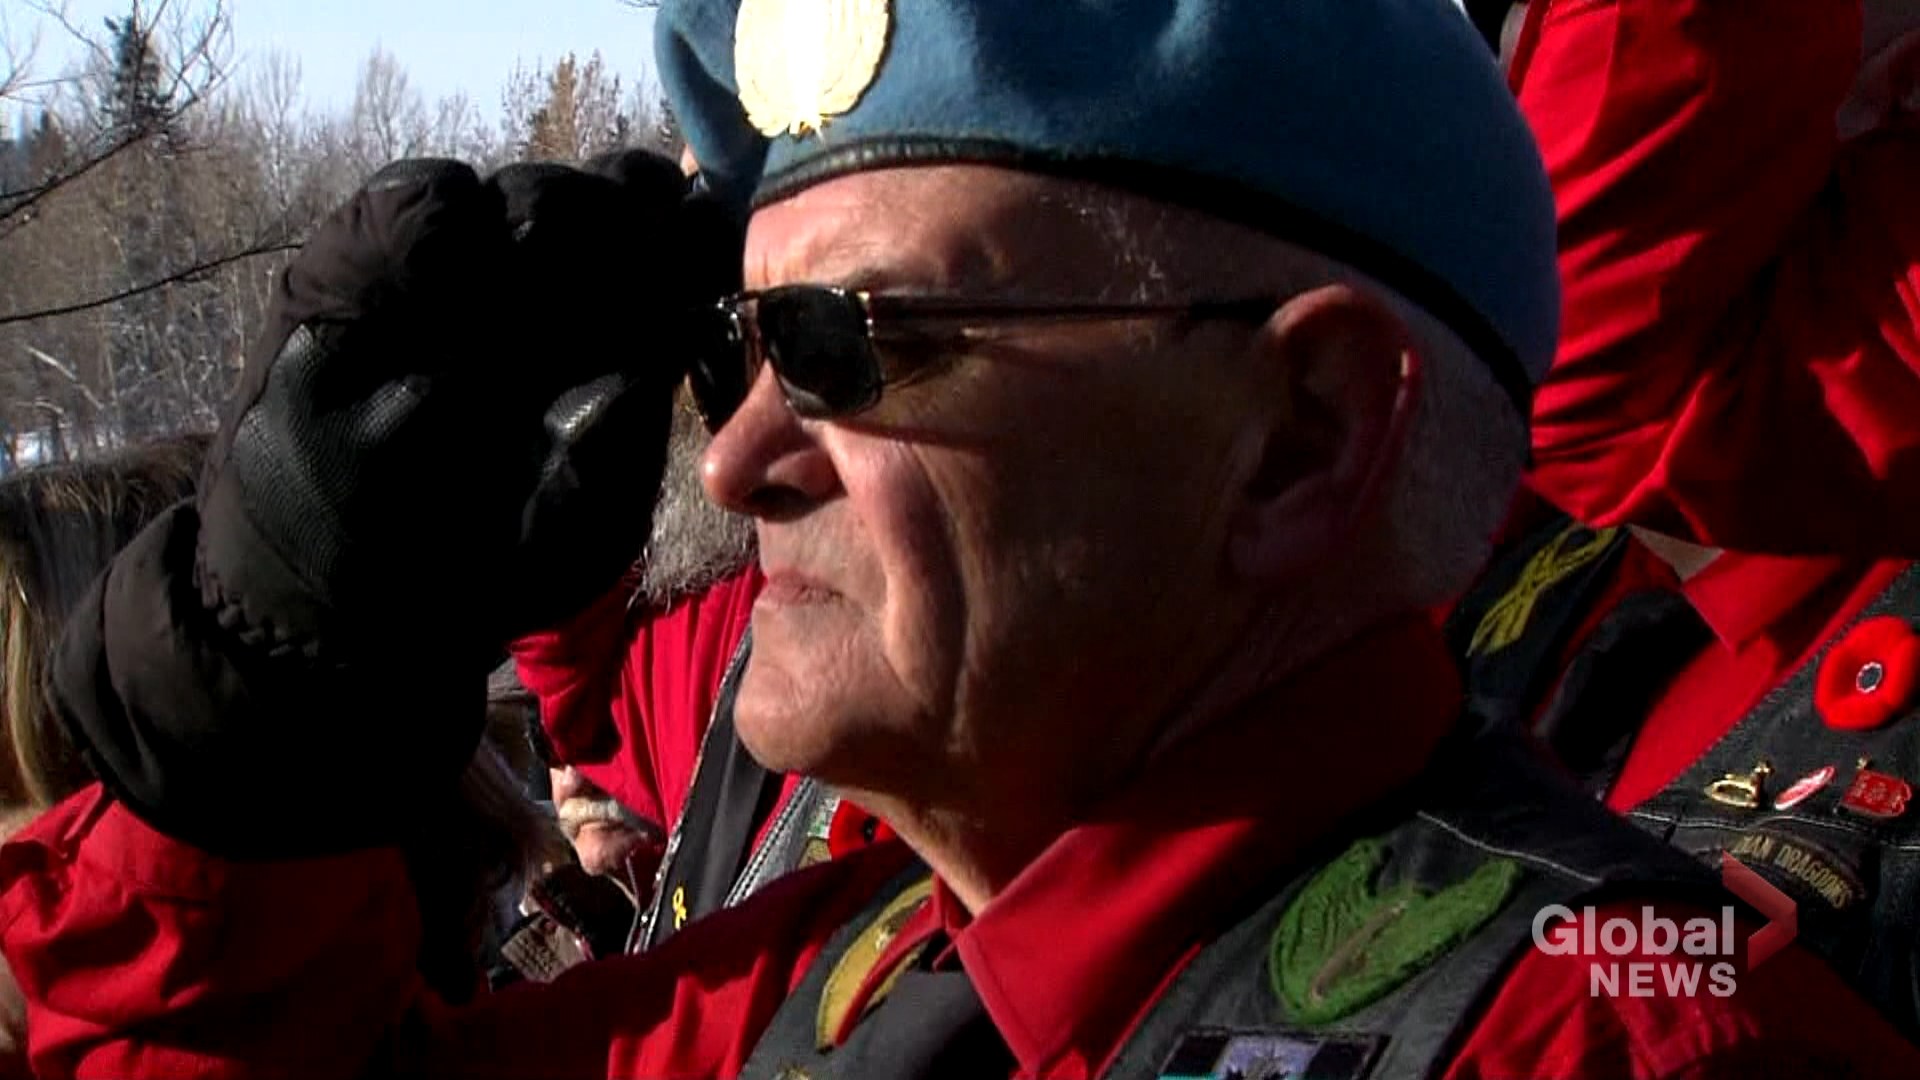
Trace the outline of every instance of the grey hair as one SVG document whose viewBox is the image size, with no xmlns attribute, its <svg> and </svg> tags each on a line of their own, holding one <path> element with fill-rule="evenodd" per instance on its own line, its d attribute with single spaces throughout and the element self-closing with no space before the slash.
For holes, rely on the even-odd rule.
<svg viewBox="0 0 1920 1080">
<path fill-rule="evenodd" d="M 668 455 L 648 543 L 642 558 L 640 591 L 643 602 L 657 608 L 706 590 L 749 565 L 758 556 L 754 521 L 713 504 L 706 496 L 700 477 L 700 461 L 711 438 L 683 390 L 675 405 Z"/>
<path fill-rule="evenodd" d="M 1417 306 L 1387 290 L 1375 288 L 1408 325 L 1424 353 L 1423 386 L 1398 467 L 1387 492 L 1381 533 L 1376 540 L 1386 565 L 1400 568 L 1403 599 L 1425 608 L 1453 600 L 1472 583 L 1491 552 L 1494 534 L 1510 509 L 1524 465 L 1528 440 L 1527 426 L 1484 362 L 1450 328 Z"/>
<path fill-rule="evenodd" d="M 1334 259 L 1197 212 L 1090 185 L 1075 185 L 1061 198 L 1083 221 L 1106 236 L 1115 274 L 1106 291 L 1145 301 L 1169 301 L 1227 289 L 1271 292 L 1284 299 L 1336 282 L 1350 285 L 1386 303 L 1409 329 L 1422 362 L 1422 385 L 1401 456 L 1380 497 L 1381 505 L 1338 572 L 1326 575 L 1309 590 L 1326 595 L 1301 598 L 1319 611 L 1296 614 L 1318 625 L 1315 633 L 1341 633 L 1341 623 L 1408 607 L 1428 608 L 1449 601 L 1470 585 L 1490 552 L 1493 536 L 1508 511 L 1524 465 L 1528 435 L 1525 421 L 1472 349 L 1442 321 L 1382 283 Z"/>
</svg>

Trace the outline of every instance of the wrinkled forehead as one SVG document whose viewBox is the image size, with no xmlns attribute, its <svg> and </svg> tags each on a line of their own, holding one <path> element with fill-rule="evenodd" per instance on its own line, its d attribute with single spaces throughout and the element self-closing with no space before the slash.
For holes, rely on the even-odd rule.
<svg viewBox="0 0 1920 1080">
<path fill-rule="evenodd" d="M 749 289 L 804 282 L 870 289 L 975 295 L 1099 297 L 1135 284 L 1156 251 L 1179 246 L 1188 235 L 1229 229 L 1222 223 L 1205 230 L 1197 216 L 1145 198 L 1095 184 L 995 166 L 950 164 L 881 169 L 833 178 L 758 209 L 749 223 L 744 278 Z"/>
</svg>

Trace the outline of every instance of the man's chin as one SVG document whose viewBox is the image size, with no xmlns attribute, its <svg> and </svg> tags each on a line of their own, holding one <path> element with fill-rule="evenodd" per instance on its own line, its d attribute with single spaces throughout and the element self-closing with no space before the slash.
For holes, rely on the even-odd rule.
<svg viewBox="0 0 1920 1080">
<path fill-rule="evenodd" d="M 581 826 L 573 841 L 574 849 L 583 869 L 591 874 L 609 876 L 624 882 L 628 858 L 643 846 L 645 839 L 643 835 L 627 826 L 605 822 L 590 822 Z"/>
</svg>

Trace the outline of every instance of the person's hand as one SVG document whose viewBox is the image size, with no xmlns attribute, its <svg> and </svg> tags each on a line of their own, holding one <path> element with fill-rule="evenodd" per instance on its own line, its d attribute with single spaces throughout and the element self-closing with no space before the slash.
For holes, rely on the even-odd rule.
<svg viewBox="0 0 1920 1080">
<path fill-rule="evenodd" d="M 429 647 L 480 665 L 507 638 L 560 619 L 608 588 L 641 550 L 662 465 L 672 389 L 684 372 L 686 312 L 726 288 L 719 266 L 738 266 L 714 216 L 699 218 L 713 233 L 694 236 L 680 173 L 665 159 L 635 154 L 588 172 L 555 165 L 512 166 L 483 183 L 467 166 L 438 160 L 389 165 L 323 226 L 290 269 L 210 461 L 203 491 L 201 577 L 205 598 L 274 648 L 295 647 L 342 662 Z"/>
<path fill-rule="evenodd" d="M 206 465 L 197 505 L 174 512 L 123 552 L 106 582 L 97 624 L 63 647 L 56 688 L 105 781 L 149 821 L 214 850 L 284 853 L 371 843 L 413 795 L 450 785 L 471 754 L 484 721 L 483 680 L 507 639 L 564 617 L 611 587 L 643 547 L 661 477 L 674 388 L 684 372 L 694 310 L 731 287 L 739 266 L 738 233 L 719 212 L 686 204 L 686 180 L 670 160 L 630 153 L 582 170 L 546 165 L 513 166 L 485 180 L 455 161 L 407 161 L 385 168 L 322 225 L 285 274 Z M 235 783 L 271 779 L 275 807 L 299 806 L 300 821 L 244 822 L 231 811 Z"/>
</svg>

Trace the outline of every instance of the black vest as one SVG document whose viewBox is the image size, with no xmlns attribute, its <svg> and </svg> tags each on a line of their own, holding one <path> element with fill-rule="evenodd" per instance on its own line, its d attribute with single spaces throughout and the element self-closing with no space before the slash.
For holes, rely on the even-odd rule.
<svg viewBox="0 0 1920 1080">
<path fill-rule="evenodd" d="M 1883 819 L 1854 812 L 1842 804 L 1863 768 L 1911 783 L 1920 781 L 1920 700 L 1892 722 L 1871 731 L 1839 731 L 1823 723 L 1814 706 L 1813 682 L 1834 641 L 1830 641 L 1667 788 L 1628 814 L 1629 819 L 1682 851 L 1713 864 L 1727 851 L 1796 900 L 1800 943 L 1816 952 L 1910 1038 L 1920 1039 L 1920 938 L 1916 938 L 1916 901 L 1920 901 L 1920 806 Z M 1711 639 L 1682 596 L 1662 593 L 1631 597 L 1604 621 L 1562 674 L 1551 670 L 1575 629 L 1603 592 L 1610 564 L 1626 541 L 1624 534 L 1604 534 L 1607 552 L 1542 584 L 1543 551 L 1572 550 L 1595 534 L 1562 518 L 1502 555 L 1450 621 L 1449 638 L 1464 663 L 1471 707 L 1489 727 L 1534 731 L 1599 794 L 1609 787 L 1638 727 L 1673 675 Z M 1910 570 L 1852 621 L 1888 614 L 1920 622 L 1920 569 Z M 1516 590 L 1530 590 L 1532 611 L 1517 632 L 1499 621 L 1514 611 Z M 1753 806 L 1734 805 L 1750 786 Z M 1802 779 L 1813 793 L 1789 792 Z"/>
<path fill-rule="evenodd" d="M 1534 916 L 1550 903 L 1575 909 L 1611 896 L 1684 896 L 1716 906 L 1727 902 L 1703 868 L 1605 812 L 1514 739 L 1496 737 L 1453 746 L 1440 755 L 1411 793 L 1352 827 L 1254 898 L 1241 920 L 1214 938 L 1173 981 L 1123 1047 L 1108 1074 L 1117 1077 L 1201 1077 L 1415 1078 L 1441 1075 L 1519 955 L 1531 946 Z M 1491 916 L 1392 989 L 1347 1014 L 1306 1024 L 1273 988 L 1272 943 L 1288 909 L 1326 866 L 1372 837 L 1384 852 L 1373 888 L 1386 895 L 1409 883 L 1426 895 L 1465 883 L 1495 863 L 1511 884 Z M 836 934 L 759 1042 L 742 1075 L 757 1080 L 823 1080 L 830 1077 L 913 1080 L 936 1076 L 1007 1075 L 971 1027 L 962 1003 L 924 992 L 905 1005 L 890 996 L 866 1014 L 843 1047 L 820 1049 L 820 1014 L 829 976 L 895 897 L 926 876 L 921 869 L 903 876 Z M 902 1026 L 950 1032 L 958 1057 L 900 1048 Z M 892 1023 L 895 1035 L 863 1039 L 866 1029 L 885 1029 L 887 1009 L 904 1010 Z"/>
</svg>

